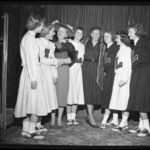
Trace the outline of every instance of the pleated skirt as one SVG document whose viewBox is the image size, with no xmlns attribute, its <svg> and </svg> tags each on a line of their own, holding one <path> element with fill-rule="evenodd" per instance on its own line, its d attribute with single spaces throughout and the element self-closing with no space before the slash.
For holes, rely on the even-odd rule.
<svg viewBox="0 0 150 150">
<path fill-rule="evenodd" d="M 43 75 L 41 70 L 40 65 L 37 65 L 36 67 L 37 75 L 36 73 L 37 79 L 37 88 L 35 89 L 31 89 L 31 82 L 29 76 L 28 70 L 27 67 L 23 67 L 20 78 L 20 80 L 18 92 L 16 104 L 14 113 L 15 117 L 19 117 L 18 118 L 22 117 L 26 117 L 28 113 L 29 114 L 34 114 L 38 116 L 45 116 L 49 113 L 51 112 L 51 108 L 48 96 L 46 90 L 47 92 L 46 88 Z"/>
<path fill-rule="evenodd" d="M 136 69 L 132 71 L 130 87 L 130 95 L 128 104 L 127 109 L 128 110 L 142 112 L 150 112 L 150 65 L 146 65 L 148 66 L 143 66 Z"/>
</svg>

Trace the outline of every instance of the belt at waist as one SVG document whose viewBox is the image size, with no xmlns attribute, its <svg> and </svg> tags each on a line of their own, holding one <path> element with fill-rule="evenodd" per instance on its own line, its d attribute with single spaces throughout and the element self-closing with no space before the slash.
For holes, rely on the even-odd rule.
<svg viewBox="0 0 150 150">
<path fill-rule="evenodd" d="M 89 59 L 85 58 L 84 61 L 94 62 L 98 62 L 98 60 L 93 59 Z"/>
</svg>

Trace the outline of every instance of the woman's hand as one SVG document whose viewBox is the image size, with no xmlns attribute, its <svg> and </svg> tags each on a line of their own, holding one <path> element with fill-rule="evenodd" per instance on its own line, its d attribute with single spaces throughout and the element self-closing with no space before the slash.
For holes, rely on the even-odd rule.
<svg viewBox="0 0 150 150">
<path fill-rule="evenodd" d="M 53 83 L 56 84 L 58 79 L 59 78 L 53 77 Z"/>
<path fill-rule="evenodd" d="M 70 58 L 69 57 L 65 59 L 64 60 L 64 64 L 70 64 L 72 62 Z"/>
<path fill-rule="evenodd" d="M 126 82 L 122 80 L 120 80 L 119 85 L 120 87 L 126 84 Z"/>
<path fill-rule="evenodd" d="M 31 89 L 36 89 L 37 87 L 37 81 L 32 81 L 31 84 Z"/>
</svg>

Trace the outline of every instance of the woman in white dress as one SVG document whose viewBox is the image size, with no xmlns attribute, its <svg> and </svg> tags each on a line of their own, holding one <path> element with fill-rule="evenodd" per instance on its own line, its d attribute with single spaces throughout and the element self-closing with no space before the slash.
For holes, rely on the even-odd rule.
<svg viewBox="0 0 150 150">
<path fill-rule="evenodd" d="M 37 14 L 33 14 L 28 18 L 26 26 L 28 30 L 28 31 L 23 37 L 20 46 L 20 50 L 22 62 L 22 66 L 23 68 L 21 74 L 19 87 L 18 92 L 17 100 L 15 108 L 14 114 L 16 118 L 20 118 L 25 117 L 23 121 L 22 137 L 23 136 L 25 136 L 30 138 L 39 139 L 43 139 L 44 137 L 45 136 L 38 135 L 36 131 L 36 124 L 38 120 L 38 116 L 46 116 L 51 110 L 48 106 L 46 102 L 47 102 L 47 96 L 45 93 L 45 87 L 43 83 L 43 79 L 42 74 L 40 68 L 40 64 L 38 58 L 39 50 L 35 37 L 36 34 L 41 32 L 43 28 L 44 23 L 44 19 L 40 16 Z"/>
<path fill-rule="evenodd" d="M 117 43 L 120 47 L 118 52 L 117 53 L 115 63 L 115 76 L 114 80 L 112 93 L 110 102 L 109 107 L 109 109 L 122 111 L 122 119 L 118 126 L 119 127 L 113 128 L 113 131 L 119 131 L 124 130 L 128 128 L 128 124 L 127 120 L 128 116 L 128 113 L 126 113 L 126 109 L 128 104 L 129 94 L 129 89 L 131 74 L 131 54 L 130 41 L 126 32 L 120 31 L 122 32 L 118 32 L 117 35 L 116 39 Z"/>
<path fill-rule="evenodd" d="M 84 97 L 83 86 L 82 73 L 81 64 L 82 66 L 85 51 L 85 47 L 83 43 L 81 41 L 83 37 L 83 29 L 79 27 L 79 28 L 76 29 L 75 33 L 74 40 L 70 40 L 70 42 L 74 45 L 75 49 L 77 52 L 77 57 L 76 61 L 69 69 L 70 76 L 69 77 L 69 88 L 67 104 L 67 125 L 79 125 L 79 122 L 76 121 L 76 116 L 77 106 L 80 105 L 84 105 Z"/>
<path fill-rule="evenodd" d="M 55 48 L 55 44 L 51 41 L 49 40 L 52 40 L 54 35 L 55 35 L 55 29 L 52 24 L 48 26 L 45 26 L 40 35 L 40 38 L 37 38 L 37 41 L 40 53 L 39 52 L 39 57 L 41 65 L 40 65 L 43 77 L 44 77 L 44 83 L 46 87 L 46 92 L 49 101 L 47 103 L 50 107 L 51 113 L 52 115 L 53 116 L 53 113 L 58 109 L 58 104 L 57 100 L 56 89 L 55 85 L 57 81 L 58 77 L 57 68 L 57 66 L 60 66 L 65 63 L 66 59 L 59 59 L 55 58 L 54 54 Z M 56 122 L 55 121 L 54 117 L 53 117 L 51 117 L 51 123 L 52 125 Z M 38 128 L 41 128 L 43 131 L 41 124 L 41 118 L 38 123 Z"/>
</svg>

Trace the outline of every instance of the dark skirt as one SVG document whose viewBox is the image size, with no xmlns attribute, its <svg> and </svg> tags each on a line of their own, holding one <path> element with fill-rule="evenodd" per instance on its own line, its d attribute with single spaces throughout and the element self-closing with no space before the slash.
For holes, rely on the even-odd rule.
<svg viewBox="0 0 150 150">
<path fill-rule="evenodd" d="M 148 66 L 144 66 L 137 68 L 138 69 L 132 71 L 132 73 L 130 85 L 130 94 L 129 101 L 128 103 L 127 110 L 131 111 L 146 112 L 150 112 L 150 65 L 146 65 Z"/>
<path fill-rule="evenodd" d="M 84 61 L 82 68 L 83 74 L 83 86 L 84 90 L 85 104 L 100 105 L 101 103 L 101 90 L 96 81 L 97 77 L 97 69 L 98 63 L 96 62 Z"/>
<path fill-rule="evenodd" d="M 56 84 L 56 90 L 57 94 L 58 106 L 61 107 L 66 107 L 67 105 L 68 92 L 69 88 L 69 66 L 67 65 L 62 65 L 64 66 L 58 67 L 58 80 Z"/>
<path fill-rule="evenodd" d="M 107 70 L 107 72 L 105 76 L 104 77 L 103 94 L 102 92 L 101 108 L 102 107 L 103 108 L 109 108 L 109 105 L 111 97 L 113 85 L 114 79 L 114 74 L 115 76 L 114 72 L 114 68 L 110 68 L 112 69 Z"/>
</svg>

